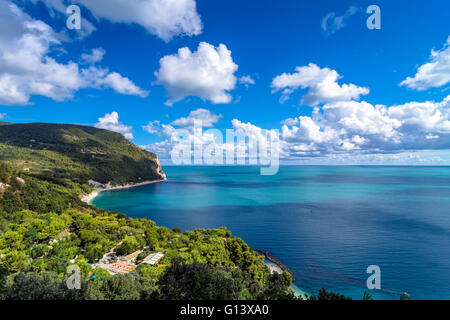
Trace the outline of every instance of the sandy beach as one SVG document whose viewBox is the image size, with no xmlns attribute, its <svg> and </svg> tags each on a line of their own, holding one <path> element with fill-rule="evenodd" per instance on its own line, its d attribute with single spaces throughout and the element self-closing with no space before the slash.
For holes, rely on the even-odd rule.
<svg viewBox="0 0 450 320">
<path fill-rule="evenodd" d="M 117 190 L 126 189 L 147 185 L 162 182 L 168 180 L 166 179 L 159 179 L 161 180 L 146 181 L 138 183 L 130 183 L 125 185 L 119 186 L 108 186 L 98 187 L 94 189 L 94 191 L 89 194 L 85 195 L 80 198 L 84 203 L 90 204 L 101 192 L 106 191 Z"/>
<path fill-rule="evenodd" d="M 265 265 L 269 268 L 272 274 L 276 272 L 280 274 L 284 273 L 283 272 L 283 271 L 279 266 L 272 262 L 266 259 L 265 261 Z"/>
</svg>

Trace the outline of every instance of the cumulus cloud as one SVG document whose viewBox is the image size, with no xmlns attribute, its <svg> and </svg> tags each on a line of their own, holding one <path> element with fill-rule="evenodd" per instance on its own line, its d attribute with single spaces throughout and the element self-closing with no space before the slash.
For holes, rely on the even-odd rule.
<svg viewBox="0 0 450 320">
<path fill-rule="evenodd" d="M 170 138 L 176 130 L 175 127 L 186 129 L 193 133 L 194 127 L 203 128 L 210 128 L 219 121 L 222 115 L 218 115 L 213 113 L 209 110 L 200 108 L 196 110 L 191 111 L 187 117 L 182 117 L 173 121 L 169 124 L 164 124 L 157 120 L 148 122 L 147 125 L 142 126 L 143 130 L 151 134 L 154 134 L 168 138 Z"/>
<path fill-rule="evenodd" d="M 283 154 L 293 157 L 321 156 L 333 154 L 352 153 L 394 153 L 410 150 L 441 149 L 450 148 L 450 96 L 441 101 L 411 102 L 399 105 L 386 106 L 382 105 L 374 105 L 365 101 L 357 101 L 362 94 L 369 94 L 369 89 L 350 84 L 340 86 L 337 82 L 339 76 L 335 71 L 328 68 L 321 69 L 312 63 L 305 67 L 297 67 L 295 74 L 283 74 L 273 80 L 272 87 L 274 91 L 284 90 L 283 94 L 288 97 L 290 93 L 300 88 L 309 88 L 308 92 L 303 96 L 302 101 L 314 107 L 311 116 L 300 116 L 282 121 L 281 136 L 284 150 Z"/>
<path fill-rule="evenodd" d="M 98 119 L 98 122 L 94 125 L 97 129 L 98 128 L 104 129 L 120 133 L 121 134 L 126 138 L 129 139 L 134 139 L 134 137 L 132 131 L 133 130 L 132 126 L 129 126 L 125 125 L 119 121 L 119 114 L 115 111 L 108 114 L 108 113 Z"/>
<path fill-rule="evenodd" d="M 272 93 L 282 90 L 282 95 L 279 102 L 283 102 L 289 99 L 291 94 L 299 88 L 304 89 L 308 88 L 309 90 L 307 94 L 303 96 L 301 103 L 311 106 L 338 101 L 348 101 L 354 99 L 358 100 L 361 95 L 365 95 L 369 93 L 369 89 L 364 87 L 360 87 L 353 84 L 347 84 L 339 85 L 337 81 L 341 78 L 337 72 L 328 68 L 321 68 L 315 64 L 311 63 L 307 66 L 296 67 L 295 72 L 291 74 L 284 73 L 275 77 L 272 81 Z"/>
<path fill-rule="evenodd" d="M 174 151 L 183 148 L 191 149 L 192 145 L 201 146 L 204 153 L 215 152 L 222 161 L 227 152 L 231 150 L 236 151 L 236 156 L 241 159 L 247 154 L 258 155 L 261 147 L 269 147 L 273 140 L 278 137 L 275 130 L 266 130 L 258 127 L 248 122 L 246 123 L 236 119 L 231 120 L 232 128 L 238 143 L 226 141 L 226 134 L 211 127 L 218 122 L 222 116 L 214 114 L 205 109 L 198 109 L 193 111 L 186 117 L 179 118 L 170 124 L 163 124 L 158 121 L 152 121 L 142 128 L 147 132 L 158 135 L 165 140 L 142 147 L 147 150 L 157 153 L 161 159 L 170 159 Z M 254 151 L 252 154 L 250 150 Z"/>
<path fill-rule="evenodd" d="M 4 119 L 6 117 L 6 113 L 0 113 L 0 120 Z"/>
<path fill-rule="evenodd" d="M 442 49 L 437 51 L 432 50 L 429 61 L 419 67 L 414 77 L 408 77 L 399 84 L 402 86 L 406 86 L 412 89 L 419 90 L 426 90 L 432 88 L 441 87 L 450 83 L 450 35 Z"/>
<path fill-rule="evenodd" d="M 206 109 L 196 109 L 198 110 L 191 111 L 188 117 L 183 117 L 172 122 L 171 124 L 176 126 L 187 127 L 192 127 L 196 123 L 204 127 L 211 127 L 218 122 L 222 115 L 217 115 L 213 113 Z"/>
<path fill-rule="evenodd" d="M 143 90 L 137 86 L 129 79 L 123 76 L 116 72 L 109 73 L 104 79 L 102 83 L 106 86 L 111 88 L 117 92 L 122 94 L 129 95 L 133 95 L 138 96 L 144 98 L 148 96 L 148 92 Z"/>
<path fill-rule="evenodd" d="M 87 68 L 80 68 L 78 64 L 73 62 L 61 63 L 50 55 L 53 49 L 58 48 L 61 43 L 53 29 L 43 22 L 30 17 L 14 4 L 5 0 L 0 0 L 0 105 L 29 105 L 31 95 L 41 95 L 57 101 L 62 101 L 73 97 L 74 92 L 84 88 L 111 88 L 119 93 L 146 96 L 146 93 L 133 84 L 130 80 L 115 73 L 109 73 L 107 69 L 98 68 L 92 65 Z"/>
<path fill-rule="evenodd" d="M 335 33 L 344 27 L 348 19 L 357 13 L 363 10 L 360 8 L 354 6 L 350 6 L 344 14 L 340 16 L 337 16 L 335 12 L 331 12 L 326 15 L 321 21 L 321 29 L 326 33 L 324 34 L 330 35 Z"/>
<path fill-rule="evenodd" d="M 450 148 L 450 95 L 441 101 L 411 102 L 389 106 L 354 100 L 351 95 L 341 94 L 339 99 L 329 99 L 329 102 L 313 106 L 311 116 L 302 115 L 282 121 L 279 137 L 279 153 L 282 159 L 297 159 L 326 158 L 338 161 L 348 161 L 349 157 L 367 162 L 374 161 L 387 162 L 406 161 L 407 155 L 426 150 L 444 150 Z M 192 112 L 186 117 L 178 119 L 167 125 L 156 122 L 149 123 L 147 131 L 159 134 L 164 140 L 148 146 L 148 150 L 158 150 L 169 157 L 175 145 L 189 143 L 194 140 L 201 144 L 209 144 L 224 152 L 230 149 L 230 144 L 217 142 L 213 134 L 201 135 L 192 125 L 196 118 L 211 119 L 205 123 L 210 128 L 219 120 L 219 116 L 212 117 L 209 111 L 200 109 Z M 239 135 L 248 137 L 262 145 L 279 134 L 274 130 L 267 130 L 249 122 L 233 119 L 231 123 L 232 127 Z M 315 72 L 298 72 L 307 78 L 286 79 L 295 85 L 315 83 L 317 76 Z M 187 140 L 171 138 L 179 125 L 187 130 Z M 333 74 L 332 70 L 328 69 L 312 68 L 319 73 Z M 240 150 L 244 154 L 250 149 Z M 321 97 L 320 102 L 328 100 Z M 254 148 L 254 144 L 245 148 Z M 337 73 L 332 77 L 337 80 Z M 415 158 L 409 161 L 420 161 Z"/>
<path fill-rule="evenodd" d="M 223 43 L 216 47 L 201 41 L 196 52 L 192 52 L 188 47 L 180 48 L 177 54 L 169 55 L 161 58 L 159 71 L 155 72 L 156 80 L 155 84 L 164 86 L 170 99 L 166 103 L 168 106 L 189 96 L 194 96 L 199 97 L 204 100 L 208 100 L 215 104 L 228 103 L 232 102 L 232 96 L 227 92 L 234 89 L 236 84 L 237 79 L 234 74 L 239 67 L 232 60 L 231 53 Z"/>
<path fill-rule="evenodd" d="M 197 11 L 195 0 L 94 0 L 31 0 L 34 2 L 44 2 L 48 7 L 65 14 L 66 7 L 70 4 L 80 4 L 90 11 L 97 19 L 104 19 L 114 23 L 136 24 L 145 28 L 148 32 L 157 36 L 165 41 L 170 41 L 173 37 L 183 35 L 192 36 L 201 34 L 203 28 L 200 16 Z M 90 24 L 87 20 L 83 20 L 82 24 L 83 26 L 82 30 Z"/>
<path fill-rule="evenodd" d="M 254 79 L 249 75 L 245 76 L 243 76 L 238 78 L 239 83 L 242 84 L 248 88 L 250 84 L 251 85 L 254 85 L 255 83 Z"/>
<path fill-rule="evenodd" d="M 142 26 L 149 32 L 157 36 L 166 41 L 170 41 L 174 37 L 180 35 L 192 36 L 201 34 L 202 30 L 202 24 L 201 19 L 196 9 L 196 4 L 195 0 L 130 0 L 126 1 L 120 0 L 77 0 L 92 12 L 96 17 L 119 23 L 134 23 Z"/>
<path fill-rule="evenodd" d="M 292 126 L 298 124 L 299 121 L 298 118 L 289 118 L 287 119 L 286 119 L 282 121 L 281 122 L 282 125 Z"/>
<path fill-rule="evenodd" d="M 159 120 L 154 120 L 156 121 L 149 121 L 147 125 L 142 126 L 142 129 L 147 132 L 151 134 L 158 134 L 160 133 L 161 123 Z"/>
<path fill-rule="evenodd" d="M 95 64 L 103 60 L 103 58 L 106 52 L 103 48 L 99 47 L 101 48 L 95 48 L 89 53 L 84 53 L 81 55 L 81 59 L 82 63 L 93 64 Z"/>
<path fill-rule="evenodd" d="M 299 116 L 297 121 L 288 120 L 282 127 L 281 136 L 282 140 L 286 142 L 286 152 L 292 157 L 332 154 L 346 152 L 376 153 L 399 152 L 406 150 L 437 149 L 450 148 L 450 95 L 441 102 L 414 102 L 388 107 L 381 105 L 373 105 L 367 102 L 344 101 L 327 104 L 320 108 L 315 108 L 311 116 Z"/>
</svg>

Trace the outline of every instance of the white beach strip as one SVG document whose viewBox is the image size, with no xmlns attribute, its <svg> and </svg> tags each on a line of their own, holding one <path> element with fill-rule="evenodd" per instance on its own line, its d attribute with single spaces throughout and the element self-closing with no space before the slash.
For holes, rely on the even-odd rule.
<svg viewBox="0 0 450 320">
<path fill-rule="evenodd" d="M 270 270 L 272 274 L 275 272 L 276 272 L 282 275 L 283 271 L 279 266 L 267 259 L 265 259 L 265 264 Z"/>
<path fill-rule="evenodd" d="M 292 283 L 291 288 L 296 296 L 306 300 L 310 295 L 294 284 L 293 285 Z M 271 274 L 276 273 L 274 272 L 281 274 L 283 273 L 283 271 L 279 266 L 272 262 L 266 259 L 265 260 L 265 264 L 270 270 Z"/>
<path fill-rule="evenodd" d="M 131 183 L 124 185 L 118 186 L 114 186 L 94 189 L 94 191 L 89 194 L 85 195 L 80 198 L 84 203 L 90 204 L 101 192 L 106 191 L 125 189 L 137 187 L 161 182 L 168 180 L 166 179 L 158 179 L 160 180 L 146 181 L 138 183 Z"/>
</svg>

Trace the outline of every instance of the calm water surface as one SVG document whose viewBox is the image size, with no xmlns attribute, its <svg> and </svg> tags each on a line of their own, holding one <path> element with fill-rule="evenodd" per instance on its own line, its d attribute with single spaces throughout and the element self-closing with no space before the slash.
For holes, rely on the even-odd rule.
<svg viewBox="0 0 450 320">
<path fill-rule="evenodd" d="M 367 277 L 366 270 L 369 265 L 380 265 L 382 290 L 371 292 L 374 298 L 398 299 L 402 292 L 409 292 L 413 299 L 450 299 L 450 167 L 345 167 L 300 166 L 296 167 L 282 167 L 276 176 L 260 176 L 258 168 L 246 167 L 164 167 L 169 180 L 162 183 L 131 189 L 101 193 L 92 203 L 107 210 L 117 210 L 135 218 L 146 217 L 170 228 L 179 227 L 183 229 L 227 227 L 236 236 L 242 237 L 250 246 L 270 251 L 293 270 L 296 277 L 295 284 L 306 292 L 315 293 L 322 287 L 359 299 L 363 296 Z"/>
</svg>

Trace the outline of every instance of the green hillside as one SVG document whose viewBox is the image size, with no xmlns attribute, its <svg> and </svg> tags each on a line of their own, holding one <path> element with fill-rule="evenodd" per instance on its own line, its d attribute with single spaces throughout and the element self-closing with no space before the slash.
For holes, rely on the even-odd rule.
<svg viewBox="0 0 450 320">
<path fill-rule="evenodd" d="M 0 126 L 0 160 L 15 169 L 25 172 L 29 175 L 40 179 L 59 183 L 74 182 L 85 185 L 89 179 L 105 184 L 110 182 L 115 185 L 161 179 L 164 175 L 156 155 L 139 148 L 118 133 L 86 126 L 74 125 L 40 123 L 24 124 L 11 124 L 2 122 Z"/>
</svg>

